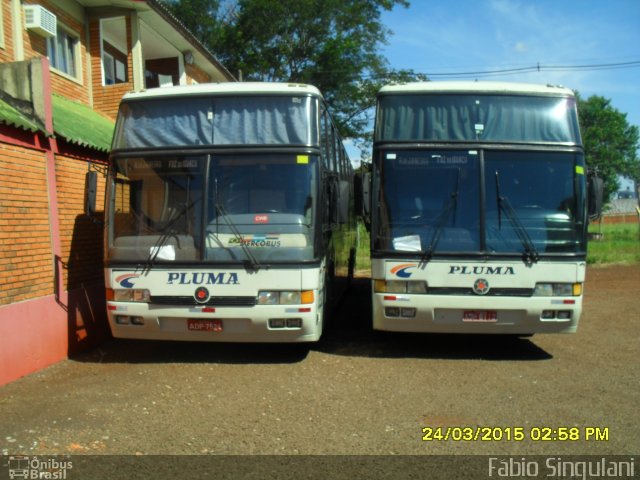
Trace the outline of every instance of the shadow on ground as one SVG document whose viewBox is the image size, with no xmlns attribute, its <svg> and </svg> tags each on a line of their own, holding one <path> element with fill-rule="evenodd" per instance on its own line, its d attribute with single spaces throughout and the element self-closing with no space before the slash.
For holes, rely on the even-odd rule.
<svg viewBox="0 0 640 480">
<path fill-rule="evenodd" d="M 331 355 L 378 358 L 469 359 L 523 361 L 547 360 L 553 357 L 535 344 L 535 337 L 531 339 L 500 335 L 470 335 L 375 332 L 371 326 L 370 279 L 359 278 L 354 280 L 348 295 L 344 296 L 334 311 L 331 322 L 318 344 L 267 344 L 176 342 L 112 339 L 91 350 L 71 357 L 75 361 L 105 363 L 181 363 L 284 364 L 304 361 L 310 351 Z"/>
<path fill-rule="evenodd" d="M 518 360 L 527 361 L 552 359 L 551 355 L 535 344 L 535 338 L 524 338 L 507 335 L 433 334 L 382 332 L 372 330 L 371 298 L 370 278 L 359 278 L 354 280 L 349 295 L 345 296 L 338 306 L 334 322 L 317 345 L 311 348 L 327 354 L 379 358 L 469 359 L 498 360 Z"/>
</svg>

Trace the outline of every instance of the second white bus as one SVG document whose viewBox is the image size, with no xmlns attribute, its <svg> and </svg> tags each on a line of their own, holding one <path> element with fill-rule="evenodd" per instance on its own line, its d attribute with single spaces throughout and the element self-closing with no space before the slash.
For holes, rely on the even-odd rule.
<svg viewBox="0 0 640 480">
<path fill-rule="evenodd" d="M 371 185 L 371 234 L 373 325 L 378 330 L 417 332 L 529 334 L 575 332 L 580 319 L 586 266 L 588 210 L 587 171 L 578 124 L 576 100 L 571 90 L 559 87 L 493 82 L 427 82 L 383 87 L 378 94 Z"/>
</svg>

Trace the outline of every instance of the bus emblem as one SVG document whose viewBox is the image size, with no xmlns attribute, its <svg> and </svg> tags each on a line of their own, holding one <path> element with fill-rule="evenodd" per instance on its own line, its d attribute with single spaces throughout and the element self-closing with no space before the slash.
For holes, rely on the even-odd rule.
<svg viewBox="0 0 640 480">
<path fill-rule="evenodd" d="M 200 287 L 195 290 L 195 292 L 194 297 L 197 303 L 205 303 L 209 298 L 209 291 L 204 287 Z"/>
<path fill-rule="evenodd" d="M 131 281 L 141 276 L 138 274 L 125 274 L 115 278 L 115 281 L 121 285 L 122 287 L 129 288 L 133 288 L 134 286 L 133 282 Z"/>
<path fill-rule="evenodd" d="M 407 263 L 405 264 L 397 265 L 391 268 L 390 272 L 398 277 L 403 278 L 410 278 L 413 272 L 408 272 L 407 269 L 413 268 L 418 265 L 414 263 Z"/>
<path fill-rule="evenodd" d="M 484 279 L 479 279 L 474 282 L 473 289 L 474 293 L 478 294 L 479 295 L 484 295 L 489 292 L 490 287 L 488 281 Z"/>
</svg>

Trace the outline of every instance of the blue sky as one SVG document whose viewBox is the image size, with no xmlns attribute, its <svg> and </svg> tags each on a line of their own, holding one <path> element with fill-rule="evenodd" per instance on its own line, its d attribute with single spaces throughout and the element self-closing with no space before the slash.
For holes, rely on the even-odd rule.
<svg viewBox="0 0 640 480">
<path fill-rule="evenodd" d="M 381 52 L 393 68 L 411 69 L 426 74 L 433 80 L 476 79 L 550 84 L 559 84 L 578 91 L 585 98 L 595 94 L 610 99 L 613 106 L 627 115 L 630 124 L 640 126 L 640 0 L 412 0 L 409 8 L 398 7 L 382 14 L 382 23 L 393 32 Z M 459 77 L 442 75 L 447 73 L 480 72 L 531 67 L 540 64 L 541 71 L 513 74 Z M 548 67 L 569 67 L 626 63 L 637 62 L 624 68 L 601 67 L 562 69 Z"/>
<path fill-rule="evenodd" d="M 640 126 L 640 0 L 412 0 L 409 8 L 395 7 L 392 12 L 383 12 L 382 23 L 394 33 L 389 36 L 389 43 L 382 51 L 393 68 L 409 68 L 429 75 L 432 80 L 456 79 L 451 76 L 437 76 L 444 73 L 487 71 L 528 67 L 540 64 L 544 68 L 539 72 L 482 76 L 477 79 L 560 84 L 579 91 L 584 98 L 596 94 L 611 99 L 613 106 L 628 115 L 629 123 Z M 556 71 L 545 68 L 555 66 L 569 66 L 599 65 L 629 62 L 637 63 L 625 68 L 609 68 Z"/>
</svg>

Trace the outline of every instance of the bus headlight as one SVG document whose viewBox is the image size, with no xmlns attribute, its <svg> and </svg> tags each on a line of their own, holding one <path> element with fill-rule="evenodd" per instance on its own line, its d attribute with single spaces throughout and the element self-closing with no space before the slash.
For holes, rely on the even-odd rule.
<svg viewBox="0 0 640 480">
<path fill-rule="evenodd" d="M 300 291 L 281 291 L 280 294 L 280 304 L 300 304 Z"/>
<path fill-rule="evenodd" d="M 308 290 L 306 291 L 261 291 L 258 293 L 257 300 L 257 305 L 285 305 L 308 304 L 312 304 L 314 301 L 314 294 L 313 290 Z"/>
<path fill-rule="evenodd" d="M 411 281 L 407 282 L 407 293 L 424 294 L 428 293 L 427 292 L 427 286 L 426 282 L 422 281 Z"/>
<path fill-rule="evenodd" d="M 143 302 L 150 303 L 150 294 L 149 290 L 145 289 L 113 289 L 113 300 L 123 302 Z"/>
<path fill-rule="evenodd" d="M 260 305 L 275 305 L 279 304 L 279 292 L 263 291 L 258 293 L 257 302 Z"/>
<path fill-rule="evenodd" d="M 565 296 L 563 297 L 572 296 L 580 296 L 582 293 L 582 283 L 538 283 L 535 287 L 533 296 Z"/>
<path fill-rule="evenodd" d="M 423 294 L 427 294 L 427 283 L 424 281 L 418 281 L 380 280 L 374 280 L 374 291 L 377 293 L 402 293 Z"/>
<path fill-rule="evenodd" d="M 389 281 L 386 281 L 386 293 L 406 293 L 407 286 L 407 282 L 405 281 L 400 281 L 393 280 Z"/>
</svg>

